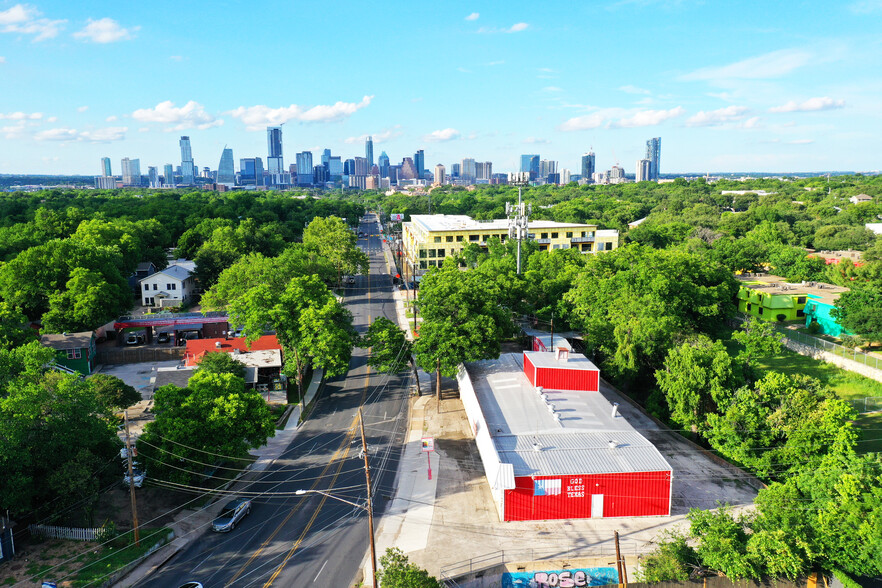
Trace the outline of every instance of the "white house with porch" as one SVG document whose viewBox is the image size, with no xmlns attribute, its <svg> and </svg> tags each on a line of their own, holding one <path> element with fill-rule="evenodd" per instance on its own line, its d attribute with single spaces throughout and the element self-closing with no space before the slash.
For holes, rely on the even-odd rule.
<svg viewBox="0 0 882 588">
<path fill-rule="evenodd" d="M 186 260 L 177 260 L 171 265 L 140 280 L 142 302 L 144 306 L 161 307 L 180 306 L 189 300 L 195 294 L 197 286 L 195 276 L 195 262 Z"/>
</svg>

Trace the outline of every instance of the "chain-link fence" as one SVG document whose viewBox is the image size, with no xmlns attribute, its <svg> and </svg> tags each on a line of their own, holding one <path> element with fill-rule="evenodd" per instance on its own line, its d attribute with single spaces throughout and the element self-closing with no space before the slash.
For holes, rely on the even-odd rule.
<svg viewBox="0 0 882 588">
<path fill-rule="evenodd" d="M 825 340 L 790 329 L 779 327 L 779 331 L 787 337 L 799 343 L 829 352 L 841 357 L 860 363 L 872 368 L 882 370 L 882 359 L 874 355 L 870 355 L 855 349 L 851 349 Z"/>
<path fill-rule="evenodd" d="M 849 400 L 856 412 L 860 414 L 878 412 L 882 411 L 882 397 L 876 396 L 878 397 L 867 397 Z"/>
</svg>

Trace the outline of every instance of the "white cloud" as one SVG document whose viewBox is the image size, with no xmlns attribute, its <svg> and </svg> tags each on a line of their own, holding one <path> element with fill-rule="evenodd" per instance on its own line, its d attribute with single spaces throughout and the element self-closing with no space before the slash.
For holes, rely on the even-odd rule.
<svg viewBox="0 0 882 588">
<path fill-rule="evenodd" d="M 150 128 L 148 127 L 140 127 L 138 130 L 139 133 L 145 133 L 150 131 Z"/>
<path fill-rule="evenodd" d="M 54 123 L 58 120 L 56 116 L 53 116 L 46 119 L 46 122 L 50 123 Z"/>
<path fill-rule="evenodd" d="M 38 120 L 42 118 L 43 114 L 39 112 L 31 113 L 27 113 L 19 111 L 18 112 L 4 113 L 0 112 L 0 120 L 13 120 L 17 121 L 26 120 Z"/>
<path fill-rule="evenodd" d="M 0 127 L 0 132 L 2 132 L 6 139 L 17 139 L 23 137 L 26 126 L 24 121 L 21 121 L 16 124 L 2 127 Z"/>
<path fill-rule="evenodd" d="M 86 112 L 89 108 L 89 106 L 81 106 L 77 108 L 77 111 L 81 113 Z"/>
<path fill-rule="evenodd" d="M 129 29 L 123 27 L 117 22 L 110 18 L 102 18 L 97 20 L 88 19 L 87 24 L 83 29 L 74 33 L 72 37 L 83 40 L 101 44 L 110 43 L 134 38 L 134 34 L 140 27 L 133 27 Z"/>
<path fill-rule="evenodd" d="M 100 129 L 79 131 L 75 129 L 64 127 L 59 128 L 49 129 L 35 133 L 34 139 L 40 141 L 84 142 L 103 143 L 121 140 L 125 138 L 125 134 L 128 129 L 127 127 L 111 127 Z"/>
<path fill-rule="evenodd" d="M 620 87 L 619 86 L 619 90 L 630 94 L 640 94 L 647 95 L 652 93 L 648 90 L 631 85 L 625 85 Z"/>
<path fill-rule="evenodd" d="M 549 141 L 545 139 L 534 137 L 529 137 L 525 139 L 524 139 L 523 143 L 528 144 L 550 144 L 550 141 Z"/>
<path fill-rule="evenodd" d="M 636 112 L 631 115 L 621 119 L 611 125 L 615 127 L 627 128 L 653 126 L 660 124 L 665 121 L 683 115 L 686 111 L 679 106 L 674 108 L 666 110 L 645 110 Z"/>
<path fill-rule="evenodd" d="M 116 115 L 112 115 L 105 118 L 106 122 L 113 122 L 119 119 L 118 118 Z"/>
<path fill-rule="evenodd" d="M 475 12 L 474 12 L 465 17 L 465 20 L 469 21 L 473 21 L 478 19 L 480 15 L 479 13 Z"/>
<path fill-rule="evenodd" d="M 365 134 L 358 136 L 345 138 L 344 142 L 348 144 L 359 144 L 364 142 L 368 136 L 372 137 L 374 143 L 380 143 L 385 142 L 391 139 L 396 138 L 402 135 L 402 132 L 400 131 L 401 125 L 396 125 L 393 127 L 385 130 L 379 133 L 371 134 Z"/>
<path fill-rule="evenodd" d="M 473 73 L 472 71 L 462 67 L 457 67 L 457 71 L 464 73 Z"/>
<path fill-rule="evenodd" d="M 497 33 L 512 33 L 521 32 L 525 30 L 529 27 L 529 24 L 524 22 L 520 22 L 506 28 L 486 27 L 482 27 L 476 31 L 479 33 L 484 33 L 488 34 Z"/>
<path fill-rule="evenodd" d="M 4 56 L 0 56 L 0 64 L 5 64 L 6 62 L 6 58 Z"/>
<path fill-rule="evenodd" d="M 205 111 L 204 107 L 200 104 L 191 100 L 181 107 L 176 107 L 173 102 L 169 101 L 160 102 L 155 108 L 139 109 L 132 113 L 133 118 L 141 122 L 154 122 L 174 125 L 166 130 L 180 130 L 195 128 L 202 130 L 222 125 L 224 121 L 213 116 Z"/>
<path fill-rule="evenodd" d="M 561 92 L 565 91 L 561 88 L 556 86 L 547 86 L 542 89 L 543 92 Z"/>
<path fill-rule="evenodd" d="M 783 105 L 770 108 L 768 112 L 775 113 L 806 112 L 827 110 L 843 108 L 845 104 L 843 100 L 835 100 L 829 97 L 814 97 L 802 102 L 790 101 Z"/>
<path fill-rule="evenodd" d="M 759 128 L 761 119 L 757 116 L 748 119 L 744 121 L 740 124 L 741 128 L 748 129 Z"/>
<path fill-rule="evenodd" d="M 23 4 L 17 4 L 4 11 L 0 11 L 0 32 L 35 35 L 33 41 L 40 41 L 56 37 L 67 20 L 52 20 L 44 18 L 38 18 L 42 15 L 35 7 Z"/>
<path fill-rule="evenodd" d="M 365 95 L 360 102 L 352 103 L 338 101 L 332 105 L 317 105 L 310 108 L 305 108 L 295 104 L 286 107 L 272 108 L 262 105 L 247 107 L 242 106 L 226 113 L 241 120 L 246 126 L 247 130 L 261 130 L 267 126 L 279 125 L 292 120 L 304 122 L 330 122 L 347 118 L 359 110 L 368 106 L 374 97 Z"/>
<path fill-rule="evenodd" d="M 505 64 L 505 60 L 498 60 L 496 61 L 492 61 L 485 64 L 486 66 L 490 67 Z"/>
<path fill-rule="evenodd" d="M 453 128 L 448 128 L 440 130 L 436 130 L 429 134 L 424 136 L 422 140 L 429 142 L 443 142 L 457 139 L 461 137 L 461 133 L 457 130 Z"/>
<path fill-rule="evenodd" d="M 570 118 L 559 126 L 557 130 L 564 131 L 575 131 L 591 129 L 602 127 L 606 123 L 606 119 L 602 113 L 598 112 L 587 115 Z"/>
<path fill-rule="evenodd" d="M 735 106 L 733 105 L 711 111 L 701 111 L 689 118 L 686 122 L 686 126 L 714 126 L 741 120 L 748 111 L 748 108 L 743 106 Z"/>
<path fill-rule="evenodd" d="M 701 68 L 680 77 L 681 80 L 690 81 L 719 81 L 749 79 L 764 79 L 781 77 L 803 66 L 813 63 L 815 59 L 813 55 L 807 51 L 794 49 L 786 49 L 768 53 L 723 66 Z"/>
<path fill-rule="evenodd" d="M 854 3 L 849 7 L 852 12 L 859 14 L 867 14 L 882 10 L 882 0 L 862 0 Z"/>
<path fill-rule="evenodd" d="M 183 56 L 177 55 L 173 55 L 169 57 L 169 60 L 179 62 L 183 60 Z"/>
</svg>

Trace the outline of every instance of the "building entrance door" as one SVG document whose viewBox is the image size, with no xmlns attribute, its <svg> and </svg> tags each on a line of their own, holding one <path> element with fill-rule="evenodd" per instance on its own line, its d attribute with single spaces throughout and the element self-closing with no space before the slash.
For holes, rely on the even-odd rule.
<svg viewBox="0 0 882 588">
<path fill-rule="evenodd" d="M 591 518 L 603 518 L 604 499 L 604 495 L 600 494 L 595 494 L 591 496 Z"/>
</svg>

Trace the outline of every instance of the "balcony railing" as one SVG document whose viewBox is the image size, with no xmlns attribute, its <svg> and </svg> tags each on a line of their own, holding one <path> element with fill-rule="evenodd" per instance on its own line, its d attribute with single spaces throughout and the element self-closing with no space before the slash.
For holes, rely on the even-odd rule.
<svg viewBox="0 0 882 588">
<path fill-rule="evenodd" d="M 596 241 L 594 236 L 589 236 L 591 237 L 573 237 L 571 240 L 572 243 L 587 243 Z"/>
</svg>

